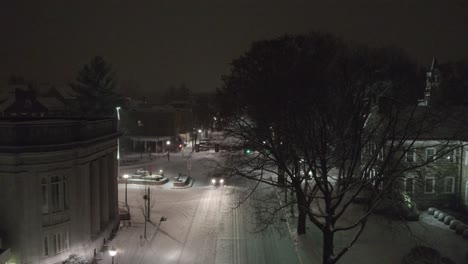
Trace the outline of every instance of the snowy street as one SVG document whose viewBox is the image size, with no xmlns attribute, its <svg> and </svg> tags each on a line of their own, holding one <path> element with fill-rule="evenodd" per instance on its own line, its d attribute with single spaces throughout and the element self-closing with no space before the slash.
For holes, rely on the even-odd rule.
<svg viewBox="0 0 468 264">
<path fill-rule="evenodd" d="M 128 201 L 132 218 L 130 226 L 121 227 L 116 236 L 110 243 L 118 252 L 115 258 L 116 263 L 252 263 L 300 263 L 288 236 L 280 237 L 272 228 L 260 233 L 252 233 L 253 227 L 253 220 L 248 212 L 249 206 L 235 207 L 238 200 L 241 187 L 231 186 L 228 181 L 225 186 L 209 186 L 209 173 L 215 167 L 208 161 L 219 153 L 202 152 L 192 154 L 192 168 L 191 175 L 195 180 L 192 187 L 180 189 L 174 189 L 171 181 L 162 186 L 148 186 L 151 190 L 151 209 L 151 223 L 147 223 L 147 239 L 144 238 L 143 201 L 144 185 L 128 184 Z M 180 173 L 187 174 L 187 156 L 183 157 L 179 154 L 173 154 L 170 161 L 163 158 L 156 159 L 152 165 L 154 169 L 164 168 L 165 175 L 170 179 Z M 125 192 L 125 184 L 119 184 L 119 203 L 123 204 Z M 104 253 L 104 259 L 99 263 L 111 263 L 108 254 Z M 135 169 L 128 170 L 122 169 L 120 173 L 128 173 Z M 162 216 L 168 220 L 160 223 Z"/>
<path fill-rule="evenodd" d="M 115 263 L 125 264 L 176 263 L 180 264 L 205 263 L 237 264 L 242 263 L 319 263 L 321 256 L 321 233 L 308 222 L 307 235 L 298 239 L 295 233 L 296 218 L 278 216 L 274 226 L 268 228 L 260 233 L 253 233 L 255 216 L 251 211 L 255 199 L 248 199 L 241 207 L 235 208 L 246 189 L 245 183 L 233 182 L 227 178 L 224 186 L 211 186 L 210 180 L 220 153 L 208 152 L 192 153 L 191 174 L 194 181 L 190 187 L 177 189 L 173 187 L 173 178 L 180 173 L 188 175 L 187 166 L 188 155 L 172 154 L 169 162 L 166 158 L 158 158 L 151 163 L 153 170 L 163 169 L 170 181 L 162 186 L 153 185 L 149 186 L 128 184 L 128 201 L 131 211 L 131 226 L 122 226 L 115 237 L 109 244 L 118 250 Z M 344 257 L 340 263 L 357 263 L 370 264 L 379 259 L 382 264 L 398 263 L 411 247 L 418 245 L 426 245 L 439 249 L 443 255 L 450 257 L 459 262 L 464 258 L 467 241 L 431 216 L 423 215 L 420 222 L 408 222 L 412 232 L 408 232 L 407 228 L 403 223 L 385 220 L 378 216 L 372 217 L 366 230 L 353 248 Z M 147 239 L 144 238 L 143 203 L 144 188 L 151 188 L 151 223 L 147 223 Z M 346 232 L 336 237 L 337 248 L 343 248 L 354 232 Z M 119 201 L 122 206 L 125 198 L 125 184 L 119 184 Z M 109 255 L 104 251 L 103 258 L 99 263 L 111 263 Z M 136 166 L 131 169 L 121 169 L 121 173 L 130 173 L 143 166 Z M 270 187 L 263 186 L 259 191 L 265 194 L 273 191 Z M 163 215 L 168 221 L 159 222 Z M 351 210 L 345 221 L 353 215 Z"/>
</svg>

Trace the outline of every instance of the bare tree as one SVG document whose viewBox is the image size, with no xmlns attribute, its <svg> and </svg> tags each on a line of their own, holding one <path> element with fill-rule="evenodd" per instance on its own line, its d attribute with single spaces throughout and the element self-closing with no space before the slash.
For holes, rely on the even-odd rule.
<svg viewBox="0 0 468 264">
<path fill-rule="evenodd" d="M 233 62 L 230 75 L 224 77 L 225 85 L 221 92 L 228 125 L 225 129 L 231 139 L 231 151 L 222 168 L 229 174 L 238 175 L 257 182 L 283 188 L 294 194 L 294 200 L 259 211 L 265 223 L 292 202 L 296 204 L 298 212 L 297 234 L 305 234 L 307 220 L 323 233 L 323 264 L 336 263 L 355 243 L 364 229 L 370 215 L 387 199 L 395 199 L 403 204 L 407 201 L 401 191 L 401 183 L 407 173 L 415 172 L 435 162 L 460 146 L 451 140 L 455 131 L 447 132 L 444 138 L 430 141 L 437 150 L 430 158 L 421 159 L 416 162 L 404 162 L 408 152 L 429 146 L 420 143 L 436 138 L 437 128 L 453 121 L 437 109 L 413 106 L 414 101 L 405 101 L 397 92 L 411 83 L 412 76 L 395 75 L 394 67 L 410 63 L 403 54 L 398 62 L 388 61 L 381 51 L 376 52 L 366 48 L 349 46 L 333 36 L 314 33 L 306 36 L 287 36 L 278 39 L 255 43 L 248 52 Z M 353 237 L 344 248 L 335 249 L 334 237 L 341 232 L 354 232 Z M 354 207 L 354 202 L 364 196 L 367 203 Z M 344 219 L 351 214 L 352 221 Z"/>
</svg>

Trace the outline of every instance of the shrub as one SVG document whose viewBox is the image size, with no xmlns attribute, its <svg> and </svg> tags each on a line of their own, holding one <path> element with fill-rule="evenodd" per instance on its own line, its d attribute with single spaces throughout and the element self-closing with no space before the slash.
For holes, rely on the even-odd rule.
<svg viewBox="0 0 468 264">
<path fill-rule="evenodd" d="M 441 257 L 440 253 L 436 250 L 428 247 L 420 246 L 416 246 L 418 247 L 413 247 L 409 253 L 403 258 L 402 264 L 419 264 L 436 263 L 440 263 L 435 261 L 439 261 Z"/>
<path fill-rule="evenodd" d="M 406 255 L 404 257 L 402 261 L 402 264 L 455 264 L 455 262 L 448 258 L 444 257 L 442 257 L 438 251 L 432 248 L 421 246 L 416 246 L 418 247 L 413 247 L 410 252 Z"/>
<path fill-rule="evenodd" d="M 444 224 L 449 225 L 451 221 L 455 219 L 453 216 L 448 215 L 446 216 L 445 216 L 444 220 Z"/>
<path fill-rule="evenodd" d="M 441 212 L 438 216 L 437 218 L 439 222 L 440 220 L 442 222 L 444 219 L 446 215 L 446 214 Z"/>
<path fill-rule="evenodd" d="M 456 220 L 455 219 L 451 221 L 450 224 L 450 229 L 451 229 L 455 230 L 458 225 L 462 223 L 460 222 L 462 221 Z"/>
<path fill-rule="evenodd" d="M 460 224 L 456 226 L 455 231 L 458 234 L 462 234 L 464 230 L 468 229 L 468 226 L 462 223 L 460 223 Z"/>
<path fill-rule="evenodd" d="M 427 210 L 430 215 L 433 215 L 434 213 L 437 209 L 432 207 L 429 207 L 428 210 Z"/>
</svg>

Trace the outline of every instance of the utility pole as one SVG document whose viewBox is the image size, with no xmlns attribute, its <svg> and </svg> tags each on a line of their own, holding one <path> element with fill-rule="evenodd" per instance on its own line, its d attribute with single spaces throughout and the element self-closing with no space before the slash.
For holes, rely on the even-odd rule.
<svg viewBox="0 0 468 264">
<path fill-rule="evenodd" d="M 147 221 L 150 221 L 150 207 L 151 209 L 150 204 L 150 187 L 148 187 L 147 198 L 147 209 L 148 207 L 147 216 Z"/>
<path fill-rule="evenodd" d="M 146 214 L 143 216 L 145 216 L 144 223 L 144 236 L 145 240 L 147 237 L 146 232 L 147 234 L 147 222 L 150 221 L 150 187 L 146 188 L 148 189 L 145 189 L 146 194 L 143 197 L 144 200 L 146 200 L 145 203 L 145 210 L 144 210 Z"/>
</svg>

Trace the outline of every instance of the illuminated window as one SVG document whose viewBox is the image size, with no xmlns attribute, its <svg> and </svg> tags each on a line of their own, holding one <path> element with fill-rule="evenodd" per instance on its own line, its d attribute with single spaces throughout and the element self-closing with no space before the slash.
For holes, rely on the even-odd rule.
<svg viewBox="0 0 468 264">
<path fill-rule="evenodd" d="M 454 149 L 453 152 L 452 150 L 449 154 L 448 152 L 447 159 L 450 163 L 451 162 L 456 162 L 456 153 Z"/>
<path fill-rule="evenodd" d="M 426 151 L 426 161 L 430 161 L 433 160 L 436 153 L 436 149 L 434 148 L 427 148 Z"/>
<path fill-rule="evenodd" d="M 425 177 L 424 184 L 424 193 L 429 194 L 431 194 L 435 193 L 435 177 L 429 176 L 431 177 Z"/>
<path fill-rule="evenodd" d="M 444 193 L 454 193 L 455 185 L 455 178 L 453 177 L 445 177 L 444 180 Z"/>
</svg>

